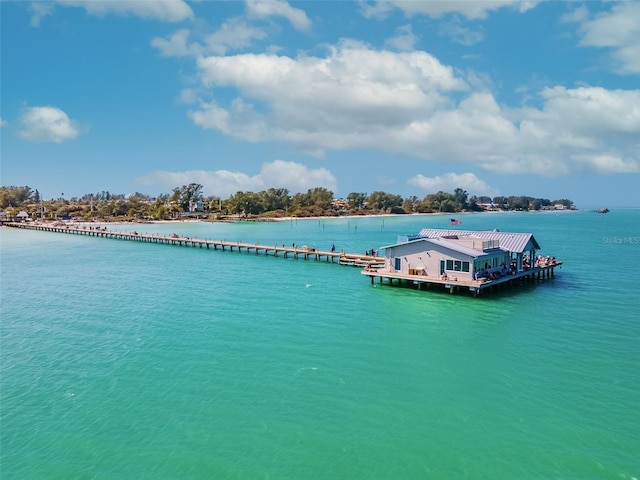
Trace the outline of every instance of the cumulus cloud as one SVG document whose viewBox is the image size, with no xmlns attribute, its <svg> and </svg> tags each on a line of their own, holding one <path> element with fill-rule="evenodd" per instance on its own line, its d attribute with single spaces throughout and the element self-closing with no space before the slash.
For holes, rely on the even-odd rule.
<svg viewBox="0 0 640 480">
<path fill-rule="evenodd" d="M 270 188 L 287 188 L 291 193 L 304 192 L 311 188 L 324 187 L 335 192 L 337 184 L 336 179 L 331 172 L 323 168 L 311 169 L 300 163 L 275 160 L 276 161 L 264 164 L 259 174 L 252 176 L 242 172 L 233 172 L 226 170 L 208 171 L 198 170 L 178 172 L 157 171 L 136 179 L 143 185 L 158 185 L 165 188 L 169 188 L 194 182 L 202 184 L 204 193 L 208 195 L 229 196 L 239 191 L 252 191 L 256 192 Z"/>
<path fill-rule="evenodd" d="M 396 52 L 374 50 L 358 42 L 344 41 L 329 49 L 326 57 L 299 56 L 295 58 L 262 54 L 198 57 L 197 64 L 201 90 L 214 97 L 217 88 L 235 89 L 236 99 L 202 102 L 188 113 L 194 123 L 206 129 L 213 129 L 235 138 L 252 142 L 282 141 L 291 143 L 301 150 L 321 156 L 325 150 L 371 149 L 443 162 L 471 162 L 491 172 L 533 174 L 554 177 L 578 171 L 638 172 L 640 163 L 638 141 L 640 137 L 640 90 L 608 90 L 598 87 L 567 88 L 560 86 L 545 89 L 533 96 L 540 107 L 509 108 L 499 104 L 493 95 L 484 89 L 470 92 L 471 86 L 479 87 L 472 75 L 465 78 L 426 52 Z"/>
<path fill-rule="evenodd" d="M 540 2 L 536 1 L 504 0 L 489 0 L 455 1 L 442 0 L 426 1 L 386 0 L 379 0 L 371 2 L 362 2 L 362 13 L 368 18 L 384 18 L 395 9 L 401 9 L 407 16 L 418 15 L 424 15 L 435 18 L 441 17 L 448 14 L 459 14 L 469 19 L 481 19 L 486 17 L 489 12 L 505 7 L 514 9 L 522 13 L 534 8 Z"/>
<path fill-rule="evenodd" d="M 23 113 L 20 120 L 22 128 L 19 134 L 24 140 L 36 142 L 50 142 L 59 143 L 78 137 L 79 131 L 74 121 L 72 121 L 64 111 L 58 108 L 50 106 L 28 107 Z"/>
<path fill-rule="evenodd" d="M 131 15 L 146 19 L 150 19 L 168 22 L 177 22 L 193 18 L 194 14 L 188 4 L 183 0 L 70 0 L 57 0 L 55 4 L 64 6 L 79 7 L 83 8 L 88 14 L 96 16 L 104 16 L 110 14 L 125 15 Z"/>
<path fill-rule="evenodd" d="M 472 173 L 468 172 L 463 174 L 449 173 L 433 177 L 427 177 L 421 174 L 415 176 L 406 182 L 422 190 L 425 194 L 434 193 L 439 191 L 452 192 L 457 188 L 462 188 L 472 195 L 482 195 L 493 196 L 498 195 L 498 191 Z"/>
<path fill-rule="evenodd" d="M 201 57 L 197 62 L 200 78 L 204 88 L 230 87 L 238 89 L 240 96 L 227 107 L 214 103 L 202 104 L 200 110 L 189 113 L 194 122 L 206 128 L 215 128 L 235 137 L 250 141 L 285 140 L 307 149 L 344 149 L 370 146 L 371 135 L 405 127 L 417 116 L 429 114 L 450 101 L 442 92 L 467 89 L 465 82 L 455 76 L 452 69 L 441 64 L 432 56 L 424 52 L 398 53 L 372 50 L 357 42 L 344 42 L 331 50 L 326 58 L 302 56 L 296 59 L 283 56 L 255 54 Z"/>
<path fill-rule="evenodd" d="M 413 50 L 415 44 L 418 39 L 418 37 L 413 33 L 411 24 L 407 24 L 398 28 L 395 36 L 390 38 L 385 41 L 385 46 L 386 46 L 399 51 L 409 51 Z"/>
<path fill-rule="evenodd" d="M 582 37 L 580 44 L 584 46 L 604 48 L 610 49 L 616 72 L 623 74 L 640 74 L 640 2 L 620 2 L 613 4 L 611 10 L 589 19 L 588 10 L 584 7 L 578 8 L 571 14 L 564 17 L 565 21 L 579 22 L 579 30 Z"/>
<path fill-rule="evenodd" d="M 295 29 L 303 31 L 310 29 L 311 22 L 304 11 L 300 9 L 291 7 L 288 2 L 281 0 L 272 0 L 268 1 L 262 0 L 248 0 L 246 5 L 247 7 L 247 14 L 252 18 L 266 18 L 275 16 L 279 17 L 283 17 L 288 20 Z"/>
</svg>

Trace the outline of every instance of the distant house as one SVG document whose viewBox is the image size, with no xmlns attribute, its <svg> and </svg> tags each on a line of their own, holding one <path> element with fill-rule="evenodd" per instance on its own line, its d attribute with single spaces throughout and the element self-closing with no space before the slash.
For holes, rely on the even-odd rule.
<svg viewBox="0 0 640 480">
<path fill-rule="evenodd" d="M 16 215 L 15 220 L 17 222 L 21 222 L 26 221 L 30 218 L 29 217 L 28 213 L 24 211 L 21 211 Z"/>
<path fill-rule="evenodd" d="M 343 199 L 334 199 L 332 202 L 333 207 L 338 210 L 345 210 L 348 208 L 348 204 L 347 200 Z"/>
<path fill-rule="evenodd" d="M 500 208 L 496 205 L 492 203 L 478 203 L 477 205 L 481 208 L 486 211 L 498 211 L 499 209 Z"/>
<path fill-rule="evenodd" d="M 417 236 L 399 237 L 398 243 L 380 248 L 385 252 L 385 270 L 394 273 L 410 275 L 423 275 L 440 278 L 452 277 L 458 280 L 474 280 L 479 277 L 510 272 L 520 272 L 528 268 L 527 260 L 535 257 L 535 251 L 541 248 L 531 233 L 509 233 L 493 231 L 471 231 L 423 229 Z"/>
<path fill-rule="evenodd" d="M 6 212 L 0 212 L 0 223 L 10 221 L 10 217 L 8 213 Z"/>
<path fill-rule="evenodd" d="M 193 213 L 194 212 L 202 212 L 204 209 L 204 205 L 203 201 L 199 200 L 197 201 L 189 201 L 189 212 Z"/>
</svg>

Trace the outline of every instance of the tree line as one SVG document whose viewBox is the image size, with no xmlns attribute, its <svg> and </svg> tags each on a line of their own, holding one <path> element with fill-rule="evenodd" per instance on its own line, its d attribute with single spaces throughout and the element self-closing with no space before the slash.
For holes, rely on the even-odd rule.
<svg viewBox="0 0 640 480">
<path fill-rule="evenodd" d="M 222 219 L 226 217 L 245 218 L 309 217 L 343 215 L 371 215 L 387 213 L 397 214 L 478 211 L 489 208 L 504 210 L 539 210 L 559 203 L 565 208 L 573 208 L 573 202 L 567 199 L 553 200 L 523 196 L 496 197 L 480 196 L 470 196 L 463 188 L 457 188 L 451 193 L 439 191 L 420 198 L 416 196 L 405 197 L 381 191 L 349 193 L 346 198 L 336 200 L 332 191 L 322 187 L 311 188 L 305 193 L 292 194 L 285 188 L 271 188 L 258 192 L 240 191 L 225 199 L 217 196 L 203 196 L 203 184 L 191 183 L 173 189 L 171 193 L 164 193 L 154 197 L 137 192 L 131 195 L 115 194 L 105 191 L 66 199 L 62 193 L 57 199 L 44 200 L 38 190 L 25 186 L 0 186 L 0 209 L 12 216 L 23 210 L 32 218 L 43 218 L 52 219 L 68 217 L 125 220 L 153 219 L 157 220 L 196 216 Z"/>
</svg>

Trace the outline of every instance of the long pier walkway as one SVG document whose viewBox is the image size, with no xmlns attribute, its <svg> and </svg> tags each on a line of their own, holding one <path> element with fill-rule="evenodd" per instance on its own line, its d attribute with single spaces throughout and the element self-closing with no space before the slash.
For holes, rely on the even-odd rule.
<svg viewBox="0 0 640 480">
<path fill-rule="evenodd" d="M 209 249 L 233 252 L 233 251 L 269 255 L 277 257 L 309 260 L 324 261 L 348 266 L 376 268 L 384 265 L 384 258 L 353 253 L 325 251 L 309 247 L 269 245 L 221 240 L 198 239 L 175 234 L 166 236 L 161 235 L 141 234 L 136 231 L 128 232 L 114 231 L 101 227 L 62 225 L 54 225 L 42 223 L 33 223 L 12 222 L 3 224 L 8 227 L 57 233 L 81 235 L 112 239 Z"/>
</svg>

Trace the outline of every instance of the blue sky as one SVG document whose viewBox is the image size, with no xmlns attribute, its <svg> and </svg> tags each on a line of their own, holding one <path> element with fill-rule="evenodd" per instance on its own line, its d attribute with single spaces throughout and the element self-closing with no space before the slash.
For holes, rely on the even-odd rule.
<svg viewBox="0 0 640 480">
<path fill-rule="evenodd" d="M 389 1 L 268 1 L 60 0 L 56 1 L 1 1 L 1 184 L 36 187 L 45 198 L 70 197 L 101 191 L 158 194 L 193 181 L 204 185 L 204 193 L 225 198 L 237 191 L 285 187 L 293 193 L 319 186 L 331 189 L 337 196 L 381 190 L 409 197 L 460 187 L 475 195 L 526 195 L 553 199 L 570 198 L 580 206 L 640 206 L 640 2 L 434 1 L 411 2 Z"/>
</svg>

